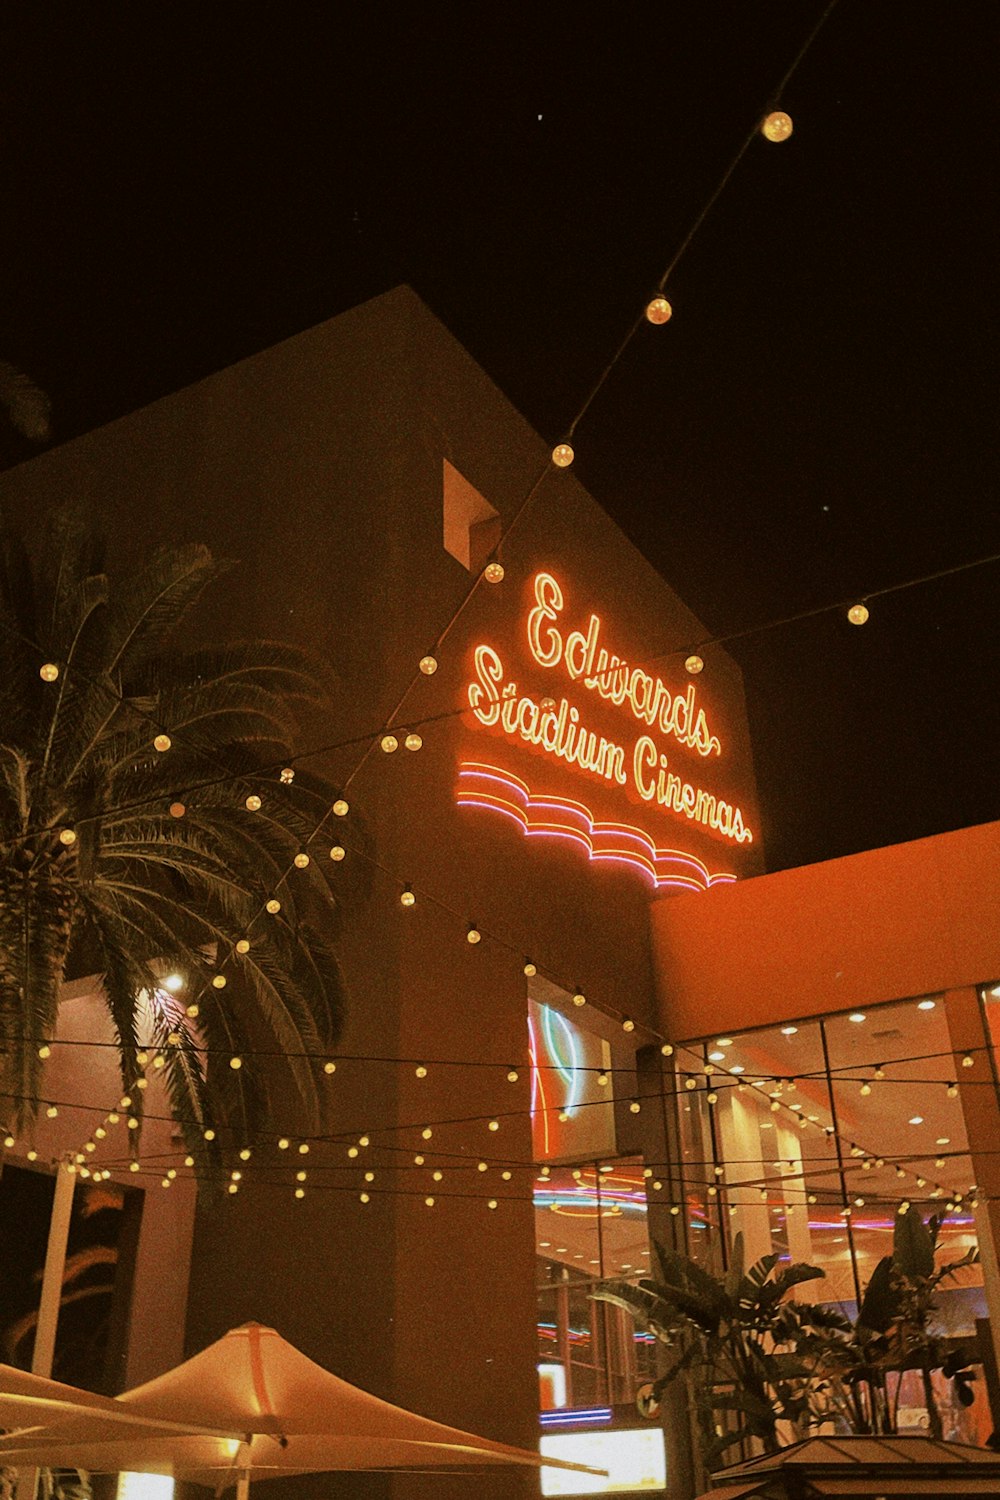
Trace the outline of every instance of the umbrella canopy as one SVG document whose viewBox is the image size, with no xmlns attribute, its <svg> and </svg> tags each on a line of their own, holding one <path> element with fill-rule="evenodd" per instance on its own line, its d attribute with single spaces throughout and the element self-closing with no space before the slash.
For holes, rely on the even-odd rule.
<svg viewBox="0 0 1000 1500">
<path fill-rule="evenodd" d="M 117 1404 L 111 1399 L 0 1363 L 0 1429 L 22 1429 L 68 1418 L 80 1412 L 114 1412 Z"/>
<path fill-rule="evenodd" d="M 485 1439 L 404 1410 L 347 1383 L 306 1357 L 271 1329 L 251 1323 L 230 1332 L 208 1348 L 162 1376 L 117 1398 L 115 1405 L 126 1410 L 137 1423 L 127 1434 L 101 1410 L 50 1426 L 43 1435 L 13 1435 L 0 1440 L 0 1463 L 55 1467 L 74 1466 L 97 1472 L 120 1470 L 163 1472 L 217 1488 L 245 1477 L 262 1478 L 328 1470 L 406 1468 L 448 1468 L 501 1464 L 560 1467 L 597 1474 L 604 1471 L 541 1457 L 538 1453 Z M 164 1422 L 177 1430 L 164 1434 Z"/>
</svg>

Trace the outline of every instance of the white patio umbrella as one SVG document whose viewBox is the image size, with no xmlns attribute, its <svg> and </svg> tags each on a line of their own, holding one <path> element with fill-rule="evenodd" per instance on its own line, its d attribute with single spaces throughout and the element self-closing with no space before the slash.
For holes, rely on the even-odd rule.
<svg viewBox="0 0 1000 1500">
<path fill-rule="evenodd" d="M 93 1472 L 129 1471 L 166 1473 L 219 1489 L 234 1483 L 245 1496 L 251 1479 L 335 1470 L 460 1468 L 487 1465 L 550 1466 L 601 1475 L 604 1471 L 542 1457 L 539 1453 L 482 1438 L 397 1407 L 345 1382 L 306 1357 L 271 1329 L 251 1322 L 228 1333 L 205 1350 L 160 1377 L 115 1399 L 139 1421 L 126 1435 L 107 1412 L 97 1411 L 50 1425 L 42 1435 L 12 1435 L 0 1440 L 0 1464 L 60 1467 L 74 1466 Z M 165 1434 L 164 1422 L 175 1428 Z"/>
<path fill-rule="evenodd" d="M 11 1434 L 21 1437 L 47 1430 L 54 1423 L 63 1423 L 75 1417 L 100 1414 L 110 1423 L 117 1423 L 118 1431 L 141 1424 L 147 1426 L 149 1419 L 136 1413 L 116 1400 L 0 1363 L 0 1429 L 14 1430 Z M 166 1422 L 161 1425 L 165 1432 L 174 1432 L 176 1423 Z"/>
</svg>

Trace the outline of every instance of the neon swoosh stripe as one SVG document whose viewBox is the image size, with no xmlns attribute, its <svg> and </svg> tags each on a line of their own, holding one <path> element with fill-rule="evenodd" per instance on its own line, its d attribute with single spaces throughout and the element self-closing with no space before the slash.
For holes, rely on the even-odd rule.
<svg viewBox="0 0 1000 1500">
<path fill-rule="evenodd" d="M 461 762 L 456 800 L 459 806 L 476 807 L 499 813 L 518 824 L 526 836 L 561 838 L 578 844 L 592 860 L 618 863 L 637 869 L 656 889 L 705 890 L 717 884 L 732 883 L 738 878 L 730 872 L 711 872 L 699 858 L 685 851 L 658 847 L 645 831 L 635 826 L 595 820 L 592 812 L 584 803 L 548 794 L 535 794 L 521 778 L 485 762 Z"/>
</svg>

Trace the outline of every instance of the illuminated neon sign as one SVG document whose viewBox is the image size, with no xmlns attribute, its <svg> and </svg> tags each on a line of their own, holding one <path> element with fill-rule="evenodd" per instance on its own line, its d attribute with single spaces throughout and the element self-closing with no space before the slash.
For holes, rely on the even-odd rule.
<svg viewBox="0 0 1000 1500">
<path fill-rule="evenodd" d="M 754 841 L 741 808 L 687 780 L 673 768 L 669 757 L 653 734 L 641 733 L 629 747 L 586 727 L 578 706 L 565 696 L 545 707 L 529 694 L 519 693 L 516 681 L 508 680 L 500 654 L 489 645 L 479 644 L 474 653 L 474 679 L 468 686 L 468 702 L 478 723 L 500 731 L 613 786 L 630 786 L 643 802 L 693 822 L 739 845 Z M 534 580 L 534 604 L 527 617 L 527 643 L 533 659 L 543 669 L 563 668 L 571 682 L 628 711 L 639 724 L 673 740 L 682 750 L 693 751 L 703 758 L 721 755 L 722 742 L 710 727 L 705 709 L 698 706 L 695 685 L 689 684 L 684 693 L 672 693 L 663 680 L 629 664 L 601 643 L 602 621 L 592 613 L 585 630 L 565 630 L 560 623 L 565 601 L 561 587 L 551 574 L 541 571 Z M 655 842 L 637 830 L 629 830 L 642 836 L 655 854 Z"/>
<path fill-rule="evenodd" d="M 632 825 L 597 821 L 585 803 L 557 796 L 533 794 L 525 781 L 502 769 L 484 762 L 466 761 L 460 764 L 457 804 L 497 812 L 518 824 L 526 835 L 560 838 L 579 845 L 593 862 L 604 861 L 629 866 L 643 874 L 657 889 L 687 891 L 702 890 L 737 880 L 733 873 L 711 872 L 702 860 L 685 851 L 657 846 L 645 831 Z"/>
</svg>

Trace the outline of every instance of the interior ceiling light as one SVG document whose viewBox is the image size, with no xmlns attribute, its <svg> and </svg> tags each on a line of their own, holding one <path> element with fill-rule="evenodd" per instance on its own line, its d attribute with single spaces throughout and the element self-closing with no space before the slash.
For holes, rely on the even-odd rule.
<svg viewBox="0 0 1000 1500">
<path fill-rule="evenodd" d="M 866 1018 L 866 1014 L 859 1012 L 854 1012 L 849 1015 L 848 1019 L 853 1023 L 859 1024 L 865 1022 Z"/>
<path fill-rule="evenodd" d="M 936 1002 L 931 999 L 925 999 L 918 1002 L 918 1009 L 925 1011 L 929 1011 L 936 1008 Z"/>
<path fill-rule="evenodd" d="M 785 1036 L 791 1036 L 797 1034 L 798 1028 L 792 1025 L 781 1027 L 781 1034 Z"/>
<path fill-rule="evenodd" d="M 921 1125 L 924 1121 L 923 1117 L 918 1115 L 912 1116 L 909 1121 L 909 1124 L 914 1125 Z"/>
</svg>

